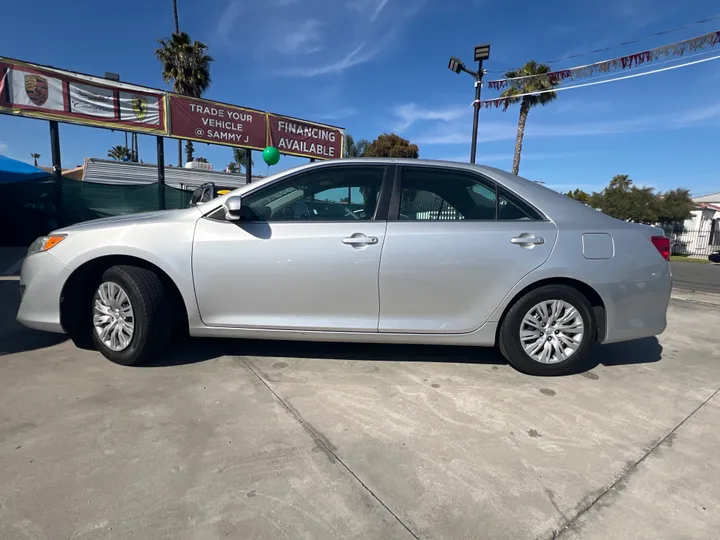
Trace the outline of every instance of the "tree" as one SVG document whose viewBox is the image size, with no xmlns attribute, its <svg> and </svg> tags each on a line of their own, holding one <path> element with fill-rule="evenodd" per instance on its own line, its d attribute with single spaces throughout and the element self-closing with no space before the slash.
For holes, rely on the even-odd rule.
<svg viewBox="0 0 720 540">
<path fill-rule="evenodd" d="M 399 136 L 391 133 L 381 135 L 366 147 L 363 153 L 363 157 L 385 157 L 408 158 L 419 158 L 419 150 L 418 146 Z"/>
<path fill-rule="evenodd" d="M 193 42 L 188 34 L 184 32 L 174 32 L 170 38 L 164 38 L 159 40 L 160 47 L 155 51 L 155 55 L 161 63 L 163 80 L 167 83 L 172 83 L 174 92 L 187 96 L 200 97 L 211 85 L 210 64 L 215 60 L 207 54 L 207 45 L 198 41 Z M 182 150 L 181 141 L 178 141 L 178 156 L 179 166 L 182 166 Z"/>
<path fill-rule="evenodd" d="M 238 173 L 242 172 L 243 167 L 246 171 L 248 163 L 250 163 L 251 167 L 255 164 L 252 159 L 252 152 L 250 149 L 240 148 L 233 148 L 233 157 L 234 161 L 238 168 Z"/>
<path fill-rule="evenodd" d="M 690 195 L 690 191 L 685 188 L 677 188 L 661 194 L 658 198 L 658 222 L 666 224 L 683 222 L 692 216 L 692 211 L 696 206 Z"/>
<path fill-rule="evenodd" d="M 231 162 L 227 165 L 226 170 L 226 172 L 235 174 L 239 173 L 239 169 L 237 163 L 233 162 Z"/>
<path fill-rule="evenodd" d="M 362 139 L 355 142 L 353 137 L 349 133 L 346 136 L 344 157 L 349 158 L 355 158 L 364 156 L 367 148 L 370 144 L 369 140 Z"/>
<path fill-rule="evenodd" d="M 174 17 L 175 33 L 179 33 L 179 21 L 177 4 L 177 0 L 173 0 L 173 13 Z"/>
<path fill-rule="evenodd" d="M 187 162 L 192 162 L 194 159 L 194 146 L 192 142 L 192 141 L 187 140 L 185 145 L 186 159 Z"/>
<path fill-rule="evenodd" d="M 128 161 L 131 158 L 130 151 L 126 146 L 118 145 L 109 149 L 107 156 L 108 157 L 115 160 L 122 161 L 127 159 Z"/>
<path fill-rule="evenodd" d="M 590 197 L 590 194 L 587 193 L 580 189 L 576 189 L 573 191 L 568 191 L 567 196 L 581 202 L 586 203 Z"/>
<path fill-rule="evenodd" d="M 206 158 L 202 157 L 198 157 L 194 159 L 195 162 L 202 163 L 208 163 L 208 161 Z"/>
<path fill-rule="evenodd" d="M 681 222 L 689 218 L 695 205 L 690 196 L 690 191 L 684 188 L 679 188 L 662 193 L 656 193 L 652 187 L 636 187 L 628 175 L 616 175 L 602 191 L 593 193 L 587 197 L 586 204 L 601 211 L 606 214 L 621 220 L 639 223 L 652 224 L 668 224 Z M 578 195 L 587 194 L 577 189 L 567 195 L 579 200 Z"/>
<path fill-rule="evenodd" d="M 519 172 L 521 155 L 526 122 L 530 109 L 538 105 L 545 105 L 555 100 L 558 96 L 554 91 L 535 95 L 523 95 L 552 89 L 558 85 L 559 81 L 545 77 L 534 77 L 526 79 L 521 78 L 547 74 L 552 69 L 547 65 L 529 61 L 521 69 L 508 71 L 504 76 L 509 79 L 520 79 L 516 81 L 510 81 L 511 86 L 502 93 L 502 97 L 509 98 L 505 105 L 505 111 L 510 104 L 521 103 L 519 116 L 512 172 L 516 176 Z M 512 97 L 522 95 L 522 97 Z"/>
<path fill-rule="evenodd" d="M 30 154 L 34 161 L 34 166 L 37 167 L 38 165 L 38 159 L 42 156 L 38 153 L 32 153 Z"/>
</svg>

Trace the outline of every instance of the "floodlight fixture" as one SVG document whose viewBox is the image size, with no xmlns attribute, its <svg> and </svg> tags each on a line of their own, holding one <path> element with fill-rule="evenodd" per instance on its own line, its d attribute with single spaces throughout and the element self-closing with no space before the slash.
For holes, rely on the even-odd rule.
<svg viewBox="0 0 720 540">
<path fill-rule="evenodd" d="M 449 69 L 457 74 L 458 74 L 462 71 L 465 71 L 465 66 L 463 62 L 458 58 L 454 56 L 450 58 L 448 66 Z"/>
<path fill-rule="evenodd" d="M 475 46 L 474 51 L 474 60 L 477 62 L 481 62 L 490 58 L 490 44 L 484 44 Z"/>
</svg>

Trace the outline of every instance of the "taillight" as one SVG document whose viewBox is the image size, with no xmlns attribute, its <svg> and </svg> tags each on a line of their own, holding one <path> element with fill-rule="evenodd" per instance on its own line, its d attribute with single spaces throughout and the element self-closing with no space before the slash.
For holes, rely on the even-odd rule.
<svg viewBox="0 0 720 540">
<path fill-rule="evenodd" d="M 665 260 L 670 261 L 670 241 L 668 237 L 662 236 L 652 236 L 651 240 L 653 244 L 661 254 Z"/>
</svg>

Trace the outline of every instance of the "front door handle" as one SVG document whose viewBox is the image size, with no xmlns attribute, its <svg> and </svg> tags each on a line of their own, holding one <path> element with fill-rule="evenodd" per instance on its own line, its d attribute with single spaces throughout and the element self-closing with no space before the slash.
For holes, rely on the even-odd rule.
<svg viewBox="0 0 720 540">
<path fill-rule="evenodd" d="M 378 243 L 378 237 L 369 237 L 362 234 L 357 233 L 350 237 L 342 239 L 342 243 L 350 245 L 358 246 L 365 245 L 373 245 Z"/>
<path fill-rule="evenodd" d="M 522 236 L 516 237 L 510 239 L 511 244 L 524 245 L 539 245 L 544 244 L 545 240 L 541 237 L 529 236 Z"/>
</svg>

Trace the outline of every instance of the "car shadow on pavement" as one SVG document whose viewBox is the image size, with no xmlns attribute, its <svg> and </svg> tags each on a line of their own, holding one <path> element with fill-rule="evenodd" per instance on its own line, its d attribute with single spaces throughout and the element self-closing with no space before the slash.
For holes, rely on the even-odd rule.
<svg viewBox="0 0 720 540">
<path fill-rule="evenodd" d="M 142 367 L 162 367 L 196 363 L 224 356 L 246 356 L 283 358 L 333 359 L 371 361 L 455 363 L 497 365 L 507 363 L 496 348 L 449 346 L 371 344 L 359 343 L 336 343 L 227 339 L 194 338 L 177 345 Z M 656 337 L 595 347 L 588 359 L 575 373 L 589 371 L 600 365 L 615 366 L 658 362 L 662 357 L 662 347 Z"/>
<path fill-rule="evenodd" d="M 147 367 L 160 367 L 201 362 L 223 356 L 240 356 L 331 359 L 373 361 L 418 362 L 471 363 L 499 365 L 505 362 L 499 352 L 492 348 L 422 345 L 401 345 L 354 343 L 334 343 L 237 339 L 218 339 L 197 338 L 188 340 L 178 347 L 174 347 L 165 354 L 144 366 Z"/>
</svg>

